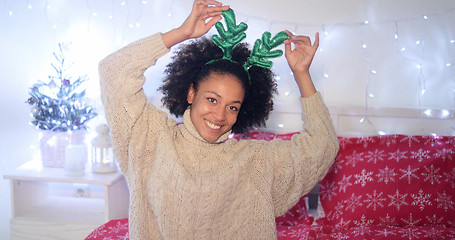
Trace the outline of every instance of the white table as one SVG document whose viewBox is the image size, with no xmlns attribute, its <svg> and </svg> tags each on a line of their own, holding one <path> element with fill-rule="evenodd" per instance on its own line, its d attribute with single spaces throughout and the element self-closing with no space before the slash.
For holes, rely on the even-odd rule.
<svg viewBox="0 0 455 240">
<path fill-rule="evenodd" d="M 43 239 L 56 239 L 79 240 L 83 239 L 96 228 L 108 221 L 114 219 L 128 218 L 129 192 L 124 177 L 120 172 L 105 174 L 97 174 L 86 171 L 84 175 L 75 177 L 66 175 L 63 168 L 49 168 L 41 167 L 40 161 L 30 161 L 3 177 L 11 181 L 11 193 L 12 217 L 10 223 L 11 239 L 32 239 L 36 240 Z"/>
</svg>

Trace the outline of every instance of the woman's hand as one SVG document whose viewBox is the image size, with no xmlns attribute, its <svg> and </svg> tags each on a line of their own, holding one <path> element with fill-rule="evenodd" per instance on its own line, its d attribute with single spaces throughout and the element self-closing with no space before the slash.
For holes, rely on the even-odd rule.
<svg viewBox="0 0 455 240">
<path fill-rule="evenodd" d="M 163 40 L 167 48 L 169 48 L 174 45 L 188 39 L 195 38 L 199 37 L 207 33 L 216 23 L 222 19 L 221 15 L 223 11 L 228 10 L 230 6 L 225 6 L 220 2 L 213 0 L 195 0 L 193 4 L 192 10 L 190 14 L 184 22 L 179 28 L 171 30 L 163 35 Z"/>
<path fill-rule="evenodd" d="M 319 45 L 319 35 L 317 32 L 315 35 L 315 40 L 312 45 L 310 38 L 306 36 L 295 36 L 290 32 L 286 30 L 286 32 L 289 37 L 290 38 L 284 41 L 285 45 L 285 55 L 289 65 L 294 74 L 301 73 L 309 72 L 309 69 L 317 49 Z M 292 50 L 291 43 L 294 43 L 295 47 Z"/>
<path fill-rule="evenodd" d="M 201 36 L 205 34 L 214 26 L 216 22 L 220 21 L 223 18 L 221 17 L 222 11 L 229 10 L 229 6 L 223 6 L 220 2 L 212 0 L 195 0 L 193 4 L 192 12 L 182 25 L 178 28 L 189 38 L 196 38 Z M 206 22 L 209 18 L 210 20 Z"/>
<path fill-rule="evenodd" d="M 316 90 L 309 72 L 309 69 L 319 45 L 319 35 L 320 34 L 316 33 L 314 42 L 312 45 L 310 38 L 306 36 L 294 36 L 291 32 L 287 31 L 286 32 L 290 38 L 284 41 L 285 45 L 285 56 L 290 67 L 292 71 L 296 82 L 299 88 L 302 97 L 308 97 L 315 93 Z M 294 44 L 294 48 L 292 48 L 291 44 Z"/>
</svg>

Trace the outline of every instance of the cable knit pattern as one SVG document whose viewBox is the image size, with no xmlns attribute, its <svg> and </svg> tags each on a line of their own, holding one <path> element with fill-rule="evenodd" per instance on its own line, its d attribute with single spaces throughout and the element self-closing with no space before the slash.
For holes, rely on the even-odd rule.
<svg viewBox="0 0 455 240">
<path fill-rule="evenodd" d="M 110 55 L 101 62 L 99 68 L 103 101 L 112 134 L 115 154 L 130 189 L 130 239 L 276 239 L 276 228 L 274 219 L 296 204 L 300 197 L 309 192 L 316 183 L 323 178 L 333 161 L 338 148 L 338 143 L 328 111 L 319 92 L 308 98 L 301 98 L 302 118 L 306 128 L 299 134 L 295 134 L 291 141 L 274 140 L 269 142 L 264 141 L 227 139 L 228 134 L 223 135 L 216 143 L 208 143 L 199 136 L 191 121 L 188 109 L 184 115 L 184 124 L 176 125 L 175 121 L 168 118 L 167 114 L 148 103 L 142 87 L 145 81 L 144 73 L 148 67 L 154 65 L 157 59 L 169 51 L 164 45 L 160 34 L 156 34 L 133 43 Z"/>
</svg>

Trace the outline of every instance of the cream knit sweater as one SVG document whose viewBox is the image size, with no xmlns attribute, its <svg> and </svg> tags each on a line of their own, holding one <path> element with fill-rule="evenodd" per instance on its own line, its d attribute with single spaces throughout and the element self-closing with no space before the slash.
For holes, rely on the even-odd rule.
<svg viewBox="0 0 455 240">
<path fill-rule="evenodd" d="M 145 82 L 144 71 L 155 63 L 158 58 L 169 51 L 164 45 L 160 34 L 156 34 L 133 43 L 110 55 L 101 62 L 99 68 L 103 101 L 112 134 L 115 154 L 130 189 L 129 233 L 131 239 L 143 240 L 150 239 L 276 239 L 275 217 L 282 215 L 290 208 L 324 176 L 333 161 L 338 148 L 338 142 L 326 107 L 319 93 L 301 99 L 305 130 L 293 136 L 291 141 L 274 140 L 270 142 L 253 140 L 242 140 L 228 139 L 229 132 L 221 137 L 217 143 L 208 143 L 199 136 L 192 123 L 187 109 L 183 118 L 184 124 L 178 125 L 162 111 L 149 104 L 142 88 Z"/>
</svg>

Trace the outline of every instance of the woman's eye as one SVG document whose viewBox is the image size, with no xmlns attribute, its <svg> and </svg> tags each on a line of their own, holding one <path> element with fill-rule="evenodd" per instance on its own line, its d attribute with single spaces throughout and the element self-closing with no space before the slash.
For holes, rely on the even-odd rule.
<svg viewBox="0 0 455 240">
<path fill-rule="evenodd" d="M 207 98 L 208 101 L 212 103 L 216 103 L 216 99 L 212 98 Z"/>
<path fill-rule="evenodd" d="M 238 111 L 238 108 L 234 106 L 232 106 L 229 108 L 233 111 Z"/>
</svg>

